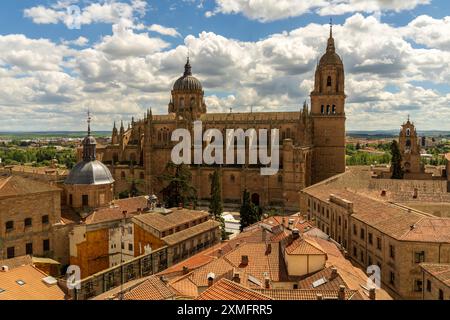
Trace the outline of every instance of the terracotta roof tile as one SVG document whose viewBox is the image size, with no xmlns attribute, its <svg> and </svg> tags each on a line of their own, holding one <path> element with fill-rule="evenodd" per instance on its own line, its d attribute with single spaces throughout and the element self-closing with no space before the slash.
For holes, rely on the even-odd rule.
<svg viewBox="0 0 450 320">
<path fill-rule="evenodd" d="M 216 221 L 212 220 L 207 221 L 202 223 L 181 231 L 175 233 L 171 235 L 167 236 L 161 239 L 168 245 L 173 245 L 181 242 L 187 239 L 198 236 L 198 235 L 217 228 L 220 227 L 220 223 Z"/>
<path fill-rule="evenodd" d="M 420 266 L 427 272 L 431 275 L 450 288 L 450 264 L 440 264 L 426 263 L 422 263 Z"/>
<path fill-rule="evenodd" d="M 65 300 L 65 293 L 55 284 L 53 285 L 48 285 L 42 279 L 47 277 L 47 275 L 31 265 L 24 265 L 5 272 L 0 272 L 0 300 Z M 23 286 L 17 283 L 18 279 L 24 282 Z"/>
<path fill-rule="evenodd" d="M 147 225 L 161 232 L 171 229 L 177 226 L 181 226 L 189 222 L 200 219 L 204 218 L 209 217 L 209 213 L 205 211 L 191 210 L 183 208 L 184 209 L 173 208 L 171 213 L 165 215 L 160 213 L 149 213 L 140 215 L 135 217 L 135 220 L 140 221 L 143 225 Z"/>
<path fill-rule="evenodd" d="M 157 276 L 150 276 L 147 280 L 133 288 L 124 294 L 123 300 L 167 300 L 175 298 L 175 293 Z"/>
<path fill-rule="evenodd" d="M 286 253 L 292 255 L 323 255 L 327 253 L 314 241 L 314 240 L 306 238 L 300 238 L 295 240 L 292 243 L 286 247 Z"/>
<path fill-rule="evenodd" d="M 30 194 L 34 194 L 50 192 L 61 192 L 62 190 L 58 188 L 47 183 L 41 182 L 30 178 L 26 178 L 16 175 L 11 175 L 13 176 L 0 177 L 0 198 L 7 197 L 11 197 Z"/>
<path fill-rule="evenodd" d="M 257 292 L 239 284 L 234 282 L 227 279 L 221 279 L 214 284 L 198 296 L 196 300 L 235 300 L 233 301 L 242 300 L 271 300 L 271 298 L 261 293 Z"/>
<path fill-rule="evenodd" d="M 117 200 L 116 199 L 111 207 L 100 208 L 96 210 L 87 217 L 85 221 L 86 224 L 94 224 L 102 222 L 109 221 L 119 220 L 124 218 L 123 212 L 126 211 L 127 212 L 125 216 L 129 218 L 133 216 L 138 213 L 138 210 L 145 210 L 147 207 L 147 199 L 143 196 L 139 197 Z"/>
<path fill-rule="evenodd" d="M 337 300 L 338 298 L 338 290 L 324 290 L 302 289 L 254 289 L 258 292 L 270 297 L 274 300 L 317 300 L 317 295 L 321 293 L 324 300 L 330 299 Z M 361 300 L 362 298 L 360 294 L 355 290 L 345 290 L 345 296 L 346 300 Z"/>
</svg>

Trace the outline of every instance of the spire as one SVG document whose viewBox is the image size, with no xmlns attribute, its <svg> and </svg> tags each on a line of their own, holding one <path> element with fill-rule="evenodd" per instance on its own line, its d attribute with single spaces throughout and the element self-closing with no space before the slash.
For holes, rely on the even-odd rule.
<svg viewBox="0 0 450 320">
<path fill-rule="evenodd" d="M 332 52 L 330 53 L 334 53 L 335 51 L 335 45 L 332 30 L 333 25 L 332 22 L 332 18 L 330 18 L 330 36 L 328 40 L 327 47 L 327 53 Z"/>
<path fill-rule="evenodd" d="M 117 129 L 116 126 L 116 121 L 114 121 L 114 125 L 113 129 Z"/>
<path fill-rule="evenodd" d="M 83 141 L 83 161 L 88 162 L 97 160 L 96 159 L 96 142 L 95 138 L 91 136 L 91 130 L 90 126 L 92 118 L 91 117 L 90 110 L 88 110 L 88 116 L 87 120 L 88 126 L 88 133 L 87 135 Z"/>
<path fill-rule="evenodd" d="M 88 107 L 88 113 L 87 111 L 88 118 L 87 116 L 88 130 L 88 136 L 92 135 L 91 134 L 91 128 L 90 126 L 92 118 L 91 117 L 90 110 Z"/>
<path fill-rule="evenodd" d="M 184 74 L 185 78 L 187 76 L 192 76 L 192 69 L 190 63 L 190 58 L 188 54 L 187 61 L 187 62 L 185 66 L 185 70 Z"/>
</svg>

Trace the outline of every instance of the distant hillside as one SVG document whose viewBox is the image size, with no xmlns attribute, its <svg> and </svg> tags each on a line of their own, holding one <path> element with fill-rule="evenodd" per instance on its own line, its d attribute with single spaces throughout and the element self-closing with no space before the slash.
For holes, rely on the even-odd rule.
<svg viewBox="0 0 450 320">
<path fill-rule="evenodd" d="M 399 130 L 385 130 L 363 131 L 355 131 L 351 130 L 347 131 L 347 135 L 351 137 L 369 138 L 374 139 L 388 138 L 397 137 L 399 133 Z M 428 130 L 419 130 L 418 133 L 419 136 L 436 137 L 446 137 L 450 138 L 450 131 Z"/>
<path fill-rule="evenodd" d="M 25 140 L 29 140 L 43 138 L 48 138 L 46 139 L 55 138 L 81 138 L 86 136 L 86 131 L 53 131 L 51 132 L 0 132 L 0 139 L 8 139 Z M 109 137 L 110 132 L 104 131 L 99 131 L 91 133 L 96 137 Z"/>
</svg>

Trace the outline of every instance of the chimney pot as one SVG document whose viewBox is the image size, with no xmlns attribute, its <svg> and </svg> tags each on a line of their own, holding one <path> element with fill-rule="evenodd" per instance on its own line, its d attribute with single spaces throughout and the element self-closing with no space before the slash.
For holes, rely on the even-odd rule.
<svg viewBox="0 0 450 320">
<path fill-rule="evenodd" d="M 300 238 L 300 233 L 298 229 L 293 229 L 292 232 L 292 236 L 293 240 L 295 240 L 299 238 Z"/>
<path fill-rule="evenodd" d="M 188 273 L 189 273 L 189 268 L 185 266 L 183 266 L 183 273 L 184 275 Z"/>
<path fill-rule="evenodd" d="M 338 298 L 340 300 L 345 300 L 345 287 L 344 285 L 340 285 L 339 287 Z"/>
<path fill-rule="evenodd" d="M 338 275 L 338 272 L 336 267 L 334 267 L 331 269 L 331 273 L 330 280 L 331 280 L 335 279 Z"/>
<path fill-rule="evenodd" d="M 371 300 L 375 300 L 376 298 L 376 289 L 374 288 L 370 288 L 369 291 L 369 299 Z"/>
<path fill-rule="evenodd" d="M 249 261 L 248 255 L 242 255 L 241 260 L 241 265 L 246 266 L 248 265 Z"/>
<path fill-rule="evenodd" d="M 316 295 L 317 299 L 318 300 L 323 300 L 323 295 L 320 293 L 319 293 Z"/>
<path fill-rule="evenodd" d="M 267 255 L 271 254 L 272 250 L 272 244 L 270 243 L 268 243 L 266 249 L 266 255 Z"/>
<path fill-rule="evenodd" d="M 267 277 L 265 279 L 265 289 L 270 289 L 270 279 L 271 278 Z"/>
<path fill-rule="evenodd" d="M 233 276 L 233 280 L 232 281 L 236 283 L 240 283 L 240 276 L 239 272 L 235 271 Z"/>
<path fill-rule="evenodd" d="M 208 283 L 208 287 L 210 287 L 214 284 L 215 274 L 213 273 L 209 273 L 207 276 Z"/>
</svg>

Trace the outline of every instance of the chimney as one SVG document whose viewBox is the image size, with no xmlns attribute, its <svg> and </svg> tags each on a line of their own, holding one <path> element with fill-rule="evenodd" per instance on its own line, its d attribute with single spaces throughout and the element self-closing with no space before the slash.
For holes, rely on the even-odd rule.
<svg viewBox="0 0 450 320">
<path fill-rule="evenodd" d="M 316 294 L 317 300 L 323 300 L 323 295 L 321 293 L 318 293 Z"/>
<path fill-rule="evenodd" d="M 242 255 L 241 260 L 241 265 L 243 266 L 247 266 L 249 262 L 249 260 L 248 255 Z"/>
<path fill-rule="evenodd" d="M 0 271 L 3 272 L 8 272 L 9 271 L 9 267 L 5 265 L 3 266 L 1 266 Z"/>
<path fill-rule="evenodd" d="M 236 283 L 240 283 L 240 276 L 239 272 L 235 271 L 234 272 L 232 281 Z"/>
<path fill-rule="evenodd" d="M 270 279 L 269 277 L 265 277 L 264 283 L 265 285 L 265 289 L 270 289 Z"/>
<path fill-rule="evenodd" d="M 272 244 L 270 243 L 268 243 L 266 247 L 266 251 L 265 254 L 267 255 L 271 254 L 272 250 Z"/>
<path fill-rule="evenodd" d="M 263 226 L 262 231 L 262 241 L 265 242 L 267 237 L 267 231 Z"/>
<path fill-rule="evenodd" d="M 179 203 L 178 208 L 179 210 L 183 209 L 183 203 Z"/>
<path fill-rule="evenodd" d="M 282 227 L 285 228 L 285 219 L 283 216 L 282 221 Z"/>
<path fill-rule="evenodd" d="M 369 291 L 369 299 L 372 300 L 376 300 L 376 289 L 374 288 L 370 288 Z"/>
<path fill-rule="evenodd" d="M 336 267 L 332 267 L 331 271 L 330 280 L 333 280 L 337 278 L 338 274 L 337 268 Z"/>
<path fill-rule="evenodd" d="M 166 283 L 168 282 L 165 276 L 161 276 L 160 279 L 164 284 L 168 284 Z"/>
<path fill-rule="evenodd" d="M 209 273 L 207 276 L 208 283 L 208 287 L 210 287 L 214 284 L 215 274 L 213 273 Z"/>
<path fill-rule="evenodd" d="M 345 287 L 344 285 L 340 285 L 339 287 L 338 296 L 338 300 L 345 300 Z"/>
<path fill-rule="evenodd" d="M 292 218 L 288 220 L 288 229 L 292 230 L 294 223 L 295 219 L 292 219 Z"/>
<path fill-rule="evenodd" d="M 218 251 L 218 255 L 219 257 L 223 255 L 223 250 L 221 247 Z"/>
<path fill-rule="evenodd" d="M 189 273 L 189 268 L 185 266 L 183 266 L 183 275 L 185 275 Z"/>
<path fill-rule="evenodd" d="M 292 232 L 292 237 L 294 241 L 299 238 L 300 238 L 300 233 L 298 229 L 293 229 Z"/>
</svg>

